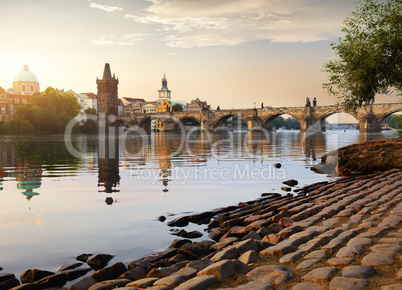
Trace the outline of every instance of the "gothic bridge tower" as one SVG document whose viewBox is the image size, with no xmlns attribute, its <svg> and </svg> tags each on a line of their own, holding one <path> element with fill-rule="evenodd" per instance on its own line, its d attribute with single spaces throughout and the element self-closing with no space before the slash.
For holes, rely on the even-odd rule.
<svg viewBox="0 0 402 290">
<path fill-rule="evenodd" d="M 112 115 L 117 117 L 118 113 L 118 82 L 119 84 L 118 78 L 116 79 L 115 75 L 112 77 L 109 63 L 105 63 L 103 79 L 97 79 L 96 81 L 98 89 L 97 98 L 97 105 L 99 114 L 103 113 L 106 118 Z"/>
</svg>

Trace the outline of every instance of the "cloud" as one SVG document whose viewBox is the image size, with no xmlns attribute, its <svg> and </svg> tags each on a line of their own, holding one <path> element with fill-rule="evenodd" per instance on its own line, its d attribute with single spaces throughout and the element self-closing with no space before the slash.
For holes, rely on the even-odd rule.
<svg viewBox="0 0 402 290">
<path fill-rule="evenodd" d="M 93 40 L 91 42 L 96 45 L 116 45 L 125 46 L 134 45 L 146 39 L 147 36 L 151 36 L 153 34 L 138 33 L 134 33 L 132 34 L 126 34 L 119 38 L 115 36 L 111 35 L 103 36 Z"/>
<path fill-rule="evenodd" d="M 215 46 L 234 46 L 253 41 L 266 40 L 274 42 L 312 42 L 330 38 L 336 36 L 340 31 L 342 20 L 348 15 L 351 4 L 349 0 L 302 0 L 298 1 L 288 0 L 195 0 L 191 1 L 185 0 L 147 0 L 152 4 L 140 13 L 127 13 L 125 17 L 139 23 L 148 24 L 154 24 L 162 26 L 161 31 L 168 46 L 185 48 Z"/>
<path fill-rule="evenodd" d="M 123 8 L 118 6 L 110 6 L 98 4 L 94 2 L 91 2 L 89 6 L 92 8 L 100 9 L 105 11 L 108 12 L 119 12 L 123 11 Z"/>
</svg>

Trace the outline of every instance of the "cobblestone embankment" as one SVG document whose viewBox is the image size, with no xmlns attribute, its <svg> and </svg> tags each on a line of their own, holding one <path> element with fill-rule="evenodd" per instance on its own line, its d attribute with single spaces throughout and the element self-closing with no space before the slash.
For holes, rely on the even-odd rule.
<svg viewBox="0 0 402 290">
<path fill-rule="evenodd" d="M 118 263 L 99 270 L 71 285 L 68 290 L 104 290 L 119 287 L 126 289 L 282 289 L 402 289 L 402 169 L 395 169 L 384 172 L 343 179 L 329 183 L 322 183 L 307 187 L 297 196 L 269 196 L 234 206 L 181 218 L 182 223 L 190 222 L 203 223 L 210 220 L 208 227 L 210 237 L 215 241 L 193 242 L 187 239 L 175 240 L 168 251 L 154 254 L 128 264 Z M 35 282 L 21 285 L 12 289 L 40 289 L 65 285 L 47 284 Z"/>
</svg>

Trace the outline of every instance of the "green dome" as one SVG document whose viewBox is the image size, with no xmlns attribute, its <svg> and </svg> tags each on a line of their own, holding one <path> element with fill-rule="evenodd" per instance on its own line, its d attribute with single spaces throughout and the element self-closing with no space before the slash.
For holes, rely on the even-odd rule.
<svg viewBox="0 0 402 290">
<path fill-rule="evenodd" d="M 23 67 L 23 70 L 16 74 L 15 79 L 14 77 L 14 82 L 29 82 L 38 83 L 38 80 L 34 73 L 30 72 L 27 64 L 26 63 Z"/>
</svg>

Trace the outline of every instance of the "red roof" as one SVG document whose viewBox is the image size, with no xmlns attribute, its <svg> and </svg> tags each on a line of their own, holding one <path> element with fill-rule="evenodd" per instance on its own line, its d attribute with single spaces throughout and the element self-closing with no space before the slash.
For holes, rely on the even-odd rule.
<svg viewBox="0 0 402 290">
<path fill-rule="evenodd" d="M 147 104 L 153 104 L 155 105 L 159 102 L 157 101 L 148 101 L 144 103 Z"/>
</svg>

